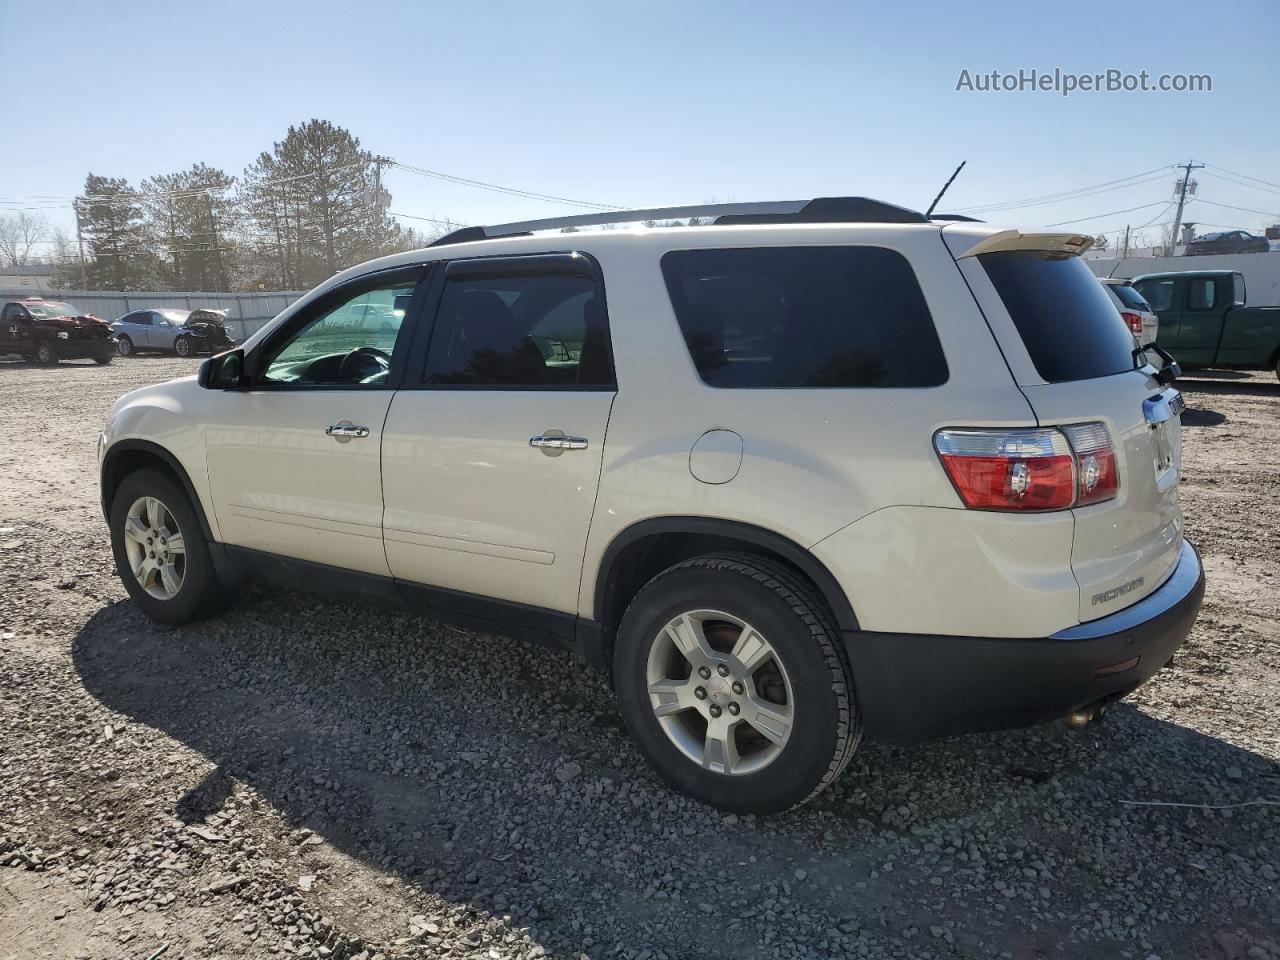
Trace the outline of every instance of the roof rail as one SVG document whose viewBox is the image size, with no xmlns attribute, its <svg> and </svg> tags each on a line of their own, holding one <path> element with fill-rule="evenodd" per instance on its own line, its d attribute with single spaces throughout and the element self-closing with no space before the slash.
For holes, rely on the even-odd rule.
<svg viewBox="0 0 1280 960">
<path fill-rule="evenodd" d="M 552 230 L 654 220 L 706 218 L 717 224 L 828 223 L 929 223 L 923 214 L 903 207 L 863 197 L 835 197 L 806 200 L 723 203 L 613 211 L 493 225 L 464 227 L 433 241 L 432 246 L 525 235 L 538 230 Z"/>
</svg>

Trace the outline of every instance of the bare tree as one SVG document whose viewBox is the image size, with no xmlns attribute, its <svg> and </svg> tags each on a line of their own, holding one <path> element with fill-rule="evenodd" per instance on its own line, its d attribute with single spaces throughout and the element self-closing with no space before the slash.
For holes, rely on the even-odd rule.
<svg viewBox="0 0 1280 960">
<path fill-rule="evenodd" d="M 32 251 L 36 246 L 49 240 L 51 236 L 51 228 L 49 223 L 44 217 L 23 211 L 13 216 L 0 216 L 0 256 L 12 266 L 23 266 L 30 263 Z"/>
</svg>

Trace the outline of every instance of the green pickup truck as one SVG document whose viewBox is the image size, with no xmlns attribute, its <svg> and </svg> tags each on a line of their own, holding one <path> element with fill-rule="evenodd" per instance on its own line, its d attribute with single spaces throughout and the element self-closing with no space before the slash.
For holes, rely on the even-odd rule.
<svg viewBox="0 0 1280 960">
<path fill-rule="evenodd" d="M 1149 274 L 1133 278 L 1133 286 L 1148 302 L 1159 317 L 1157 344 L 1175 356 L 1181 367 L 1217 367 L 1273 369 L 1280 378 L 1280 307 L 1246 307 L 1245 278 L 1238 272 L 1218 270 Z"/>
</svg>

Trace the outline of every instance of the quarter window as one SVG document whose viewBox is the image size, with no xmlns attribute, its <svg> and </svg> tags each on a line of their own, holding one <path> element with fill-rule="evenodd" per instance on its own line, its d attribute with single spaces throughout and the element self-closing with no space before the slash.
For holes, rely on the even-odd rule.
<svg viewBox="0 0 1280 960">
<path fill-rule="evenodd" d="M 275 384 L 381 387 L 387 382 L 393 357 L 400 342 L 399 334 L 406 310 L 415 287 L 415 280 L 402 280 L 370 289 L 366 287 L 337 305 L 323 310 L 274 351 L 264 365 L 262 379 L 266 383 Z"/>
<path fill-rule="evenodd" d="M 699 376 L 712 387 L 769 389 L 780 388 L 927 387 L 945 383 L 948 370 L 927 304 L 907 259 L 892 250 L 874 247 L 779 247 L 673 251 L 662 258 L 662 268 L 675 313 Z"/>
<path fill-rule="evenodd" d="M 429 385 L 504 388 L 597 388 L 613 386 L 614 380 L 606 313 L 601 290 L 594 279 L 579 276 L 533 273 L 525 275 L 450 278 L 445 285 L 429 346 L 424 382 Z"/>
</svg>

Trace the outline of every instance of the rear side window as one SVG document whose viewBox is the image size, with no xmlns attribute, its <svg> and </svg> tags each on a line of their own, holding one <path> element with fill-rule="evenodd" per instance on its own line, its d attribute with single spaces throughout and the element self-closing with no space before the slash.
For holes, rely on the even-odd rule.
<svg viewBox="0 0 1280 960">
<path fill-rule="evenodd" d="M 432 385 L 502 388 L 599 388 L 613 386 L 614 380 L 606 313 L 602 293 L 594 280 L 582 277 L 534 273 L 527 275 L 450 279 L 445 285 L 429 347 L 425 383 Z"/>
<path fill-rule="evenodd" d="M 979 255 L 979 259 L 1001 298 L 1040 376 L 1047 382 L 1067 382 L 1101 377 L 1135 369 L 1133 337 L 1110 298 L 1085 264 L 1074 255 L 1035 251 L 1007 251 Z"/>
<path fill-rule="evenodd" d="M 911 267 L 900 253 L 877 247 L 787 247 L 673 251 L 662 257 L 662 267 L 671 300 L 688 348 L 701 379 L 712 387 L 771 389 L 780 388 L 937 387 L 948 379 L 947 367 L 928 307 Z"/>
<path fill-rule="evenodd" d="M 1107 286 L 1126 307 L 1137 310 L 1151 310 L 1150 304 L 1132 286 L 1120 284 L 1113 284 Z"/>
</svg>

